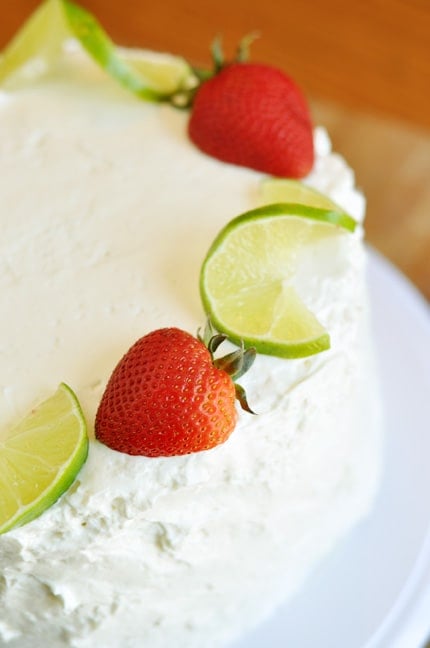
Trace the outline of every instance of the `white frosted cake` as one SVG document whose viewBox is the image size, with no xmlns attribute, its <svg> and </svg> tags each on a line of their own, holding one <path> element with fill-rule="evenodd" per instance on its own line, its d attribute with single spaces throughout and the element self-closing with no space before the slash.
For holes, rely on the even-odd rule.
<svg viewBox="0 0 430 648">
<path fill-rule="evenodd" d="M 362 226 L 340 239 L 319 293 L 310 295 L 308 305 L 330 332 L 332 349 L 311 357 L 289 360 L 259 354 L 243 382 L 257 417 L 240 411 L 237 427 L 227 442 L 211 450 L 182 456 L 151 458 L 117 453 L 93 438 L 95 412 L 114 365 L 135 340 L 158 327 L 177 326 L 194 334 L 205 318 L 197 287 L 201 263 L 216 233 L 233 217 L 262 203 L 261 173 L 215 160 L 199 151 L 187 138 L 187 112 L 138 100 L 82 54 L 69 56 L 57 71 L 0 93 L 0 199 L 1 203 L 0 284 L 1 430 L 7 430 L 64 381 L 73 387 L 82 405 L 90 430 L 89 458 L 68 493 L 35 520 L 0 536 L 0 646 L 10 648 L 166 648 L 207 648 L 225 646 L 267 616 L 278 603 L 295 592 L 319 560 L 369 511 L 378 483 L 380 460 L 379 407 L 369 332 Z M 316 162 L 305 182 L 330 196 L 361 223 L 364 217 L 364 201 L 345 162 L 332 151 L 325 131 L 315 130 Z"/>
</svg>

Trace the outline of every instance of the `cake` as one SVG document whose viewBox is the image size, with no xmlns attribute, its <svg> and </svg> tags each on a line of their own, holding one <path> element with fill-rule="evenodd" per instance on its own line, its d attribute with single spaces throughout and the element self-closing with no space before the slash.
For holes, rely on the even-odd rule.
<svg viewBox="0 0 430 648">
<path fill-rule="evenodd" d="M 187 112 L 137 99 L 99 68 L 79 47 L 73 47 L 49 74 L 31 76 L 17 87 L 0 91 L 1 222 L 0 267 L 1 336 L 1 429 L 8 429 L 65 380 L 77 393 L 90 428 L 89 457 L 71 488 L 36 520 L 0 536 L 0 645 L 9 648 L 87 648 L 91 647 L 202 648 L 226 646 L 266 617 L 281 601 L 294 594 L 314 567 L 370 509 L 378 484 L 381 458 L 379 405 L 370 334 L 362 226 L 340 240 L 336 262 L 328 265 L 322 293 L 310 305 L 330 330 L 332 349 L 311 357 L 289 360 L 258 354 L 253 368 L 242 380 L 258 417 L 240 412 L 237 427 L 226 443 L 207 451 L 172 457 L 137 457 L 117 452 L 96 441 L 91 430 L 103 390 L 118 359 L 141 336 L 159 327 L 176 326 L 193 333 L 205 322 L 197 286 L 201 263 L 216 233 L 235 216 L 262 204 L 262 173 L 219 161 L 200 152 L 187 138 Z M 365 200 L 355 186 L 353 172 L 331 148 L 326 131 L 315 129 L 316 161 L 305 182 L 328 195 L 362 224 Z"/>
</svg>

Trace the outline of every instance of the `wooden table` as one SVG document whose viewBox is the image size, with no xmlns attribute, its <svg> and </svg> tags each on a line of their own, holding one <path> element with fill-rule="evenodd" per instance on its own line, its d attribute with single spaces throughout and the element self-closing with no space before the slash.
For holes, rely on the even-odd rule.
<svg viewBox="0 0 430 648">
<path fill-rule="evenodd" d="M 215 33 L 223 33 L 227 51 L 231 53 L 242 35 L 260 29 L 263 37 L 253 45 L 253 58 L 279 65 L 295 77 L 310 96 L 315 122 L 328 126 L 336 149 L 345 156 L 356 172 L 357 182 L 368 197 L 367 239 L 404 271 L 430 300 L 430 112 L 428 105 L 430 90 L 430 3 L 425 0 L 369 0 L 359 3 L 347 3 L 342 0 L 218 0 L 212 3 L 197 3 L 193 0 L 165 0 L 159 3 L 134 0 L 82 0 L 87 8 L 96 14 L 116 41 L 182 54 L 194 63 L 208 63 L 208 45 Z M 38 4 L 38 0 L 14 0 L 1 6 L 0 47 L 5 43 L 25 17 Z"/>
</svg>

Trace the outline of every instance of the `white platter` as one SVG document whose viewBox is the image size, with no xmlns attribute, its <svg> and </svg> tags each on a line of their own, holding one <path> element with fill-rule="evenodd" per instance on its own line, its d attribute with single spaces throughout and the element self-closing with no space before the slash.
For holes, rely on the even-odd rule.
<svg viewBox="0 0 430 648">
<path fill-rule="evenodd" d="M 386 422 L 385 464 L 382 487 L 372 514 L 348 536 L 311 576 L 301 591 L 251 634 L 230 648 L 387 648 L 420 648 L 430 636 L 430 310 L 428 304 L 406 279 L 382 257 L 371 250 L 368 276 L 371 295 L 376 343 L 382 383 Z"/>
</svg>

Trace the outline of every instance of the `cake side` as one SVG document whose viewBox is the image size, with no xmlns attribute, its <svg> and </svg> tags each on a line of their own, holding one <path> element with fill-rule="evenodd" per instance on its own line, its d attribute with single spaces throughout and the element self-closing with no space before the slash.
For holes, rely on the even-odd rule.
<svg viewBox="0 0 430 648">
<path fill-rule="evenodd" d="M 364 281 L 365 258 L 361 229 L 344 239 L 334 256 L 329 242 L 324 250 L 327 272 L 323 293 L 309 294 L 310 305 L 331 332 L 332 349 L 316 357 L 291 361 L 259 356 L 254 371 L 243 380 L 258 417 L 242 415 L 230 441 L 211 451 L 183 457 L 152 459 L 121 455 L 92 440 L 89 459 L 71 490 L 39 519 L 0 538 L 0 637 L 4 645 L 25 647 L 49 640 L 49 646 L 184 646 L 221 645 L 266 614 L 287 593 L 292 593 L 315 563 L 370 506 L 377 483 L 380 438 L 369 346 L 367 299 Z M 57 74 L 0 96 L 0 152 L 4 171 L 0 187 L 3 202 L 0 299 L 12 317 L 2 322 L 3 403 L 0 409 L 0 424 L 11 425 L 62 379 L 73 385 L 91 423 L 103 389 L 115 362 L 134 340 L 156 327 L 175 325 L 194 332 L 204 319 L 197 288 L 200 264 L 214 235 L 230 218 L 259 204 L 262 174 L 222 163 L 202 155 L 186 139 L 186 113 L 138 102 L 87 61 L 72 57 Z M 330 195 L 358 219 L 363 219 L 363 199 L 354 188 L 353 174 L 339 157 L 330 153 L 328 137 L 317 131 L 317 163 L 307 181 Z"/>
</svg>

